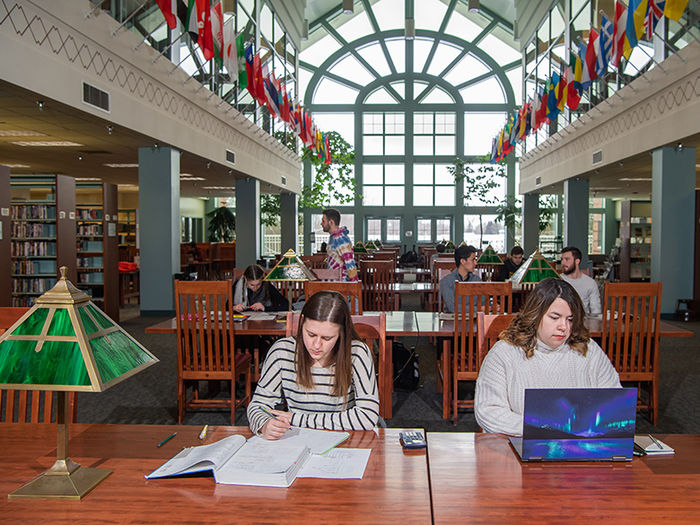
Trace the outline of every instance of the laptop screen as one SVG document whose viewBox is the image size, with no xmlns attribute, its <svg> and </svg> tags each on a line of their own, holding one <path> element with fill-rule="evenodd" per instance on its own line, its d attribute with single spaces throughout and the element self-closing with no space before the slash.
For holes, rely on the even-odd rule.
<svg viewBox="0 0 700 525">
<path fill-rule="evenodd" d="M 631 458 L 635 425 L 637 392 L 636 388 L 593 389 L 580 388 L 576 389 L 525 389 L 523 427 L 523 458 L 538 457 L 545 459 L 609 459 L 619 457 Z"/>
</svg>

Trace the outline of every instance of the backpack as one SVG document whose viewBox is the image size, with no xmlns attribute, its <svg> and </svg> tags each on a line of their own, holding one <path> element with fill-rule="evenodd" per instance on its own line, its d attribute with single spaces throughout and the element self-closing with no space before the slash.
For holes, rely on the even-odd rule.
<svg viewBox="0 0 700 525">
<path fill-rule="evenodd" d="M 401 341 L 395 340 L 392 345 L 393 351 L 393 365 L 394 385 L 395 389 L 404 390 L 416 390 L 420 382 L 419 359 L 414 347 L 407 348 Z"/>
</svg>

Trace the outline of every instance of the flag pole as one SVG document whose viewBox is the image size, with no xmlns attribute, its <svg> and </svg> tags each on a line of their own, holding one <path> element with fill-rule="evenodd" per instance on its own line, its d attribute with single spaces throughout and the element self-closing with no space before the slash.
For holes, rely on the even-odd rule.
<svg viewBox="0 0 700 525">
<path fill-rule="evenodd" d="M 96 1 L 96 2 L 92 9 L 88 11 L 85 15 L 85 19 L 89 18 L 95 11 L 101 7 L 102 3 L 101 1 Z"/>
<path fill-rule="evenodd" d="M 128 23 L 139 11 L 145 7 L 148 2 L 148 0 L 146 0 L 146 1 L 133 11 L 116 29 L 112 31 L 111 36 L 114 37 L 118 31 Z"/>
<path fill-rule="evenodd" d="M 687 61 L 670 45 L 664 37 L 665 36 L 658 34 L 656 31 L 653 35 L 659 37 L 662 42 L 663 42 L 664 46 L 676 56 L 684 63 Z M 691 35 L 692 37 L 692 33 L 690 33 Z"/>
<path fill-rule="evenodd" d="M 656 61 L 654 57 L 647 52 L 641 45 L 636 46 L 641 49 L 644 53 L 647 56 L 665 73 L 667 72 L 660 63 Z"/>
<path fill-rule="evenodd" d="M 631 65 L 637 72 L 639 76 L 636 78 L 644 78 L 647 82 L 651 83 L 651 80 L 644 76 L 644 74 L 628 59 L 626 59 L 626 63 L 627 65 Z"/>
<path fill-rule="evenodd" d="M 155 64 L 156 61 L 168 51 L 169 51 L 176 42 L 182 38 L 182 36 L 187 32 L 181 32 L 179 36 L 175 39 L 160 53 L 153 59 L 152 63 Z M 145 40 L 145 37 L 144 40 L 136 46 L 133 50 L 135 51 L 142 45 Z M 150 36 L 151 32 L 148 36 Z"/>
</svg>

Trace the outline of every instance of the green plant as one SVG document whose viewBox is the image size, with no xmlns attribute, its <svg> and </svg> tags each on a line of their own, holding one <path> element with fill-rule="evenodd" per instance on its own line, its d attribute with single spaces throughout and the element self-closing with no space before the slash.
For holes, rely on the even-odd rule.
<svg viewBox="0 0 700 525">
<path fill-rule="evenodd" d="M 538 217 L 539 223 L 539 231 L 544 232 L 551 224 L 553 218 L 559 210 L 556 195 L 547 195 L 539 194 L 538 205 L 539 213 Z"/>
<path fill-rule="evenodd" d="M 209 221 L 208 231 L 209 237 L 209 242 L 232 242 L 235 236 L 235 216 L 231 209 L 225 206 L 219 206 L 207 214 Z"/>
</svg>

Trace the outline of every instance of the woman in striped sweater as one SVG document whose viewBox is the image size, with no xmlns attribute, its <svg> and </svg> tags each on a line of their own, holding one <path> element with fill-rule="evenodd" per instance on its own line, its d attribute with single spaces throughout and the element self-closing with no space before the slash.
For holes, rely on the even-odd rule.
<svg viewBox="0 0 700 525">
<path fill-rule="evenodd" d="M 346 299 L 337 292 L 324 291 L 315 294 L 306 302 L 302 311 L 296 338 L 288 337 L 275 342 L 266 357 L 258 384 L 247 412 L 251 430 L 269 439 L 278 439 L 292 426 L 338 430 L 366 430 L 374 428 L 378 419 L 378 390 L 371 351 L 363 342 L 359 341 L 353 325 Z M 276 410 L 276 406 L 285 401 L 287 410 Z"/>
</svg>

